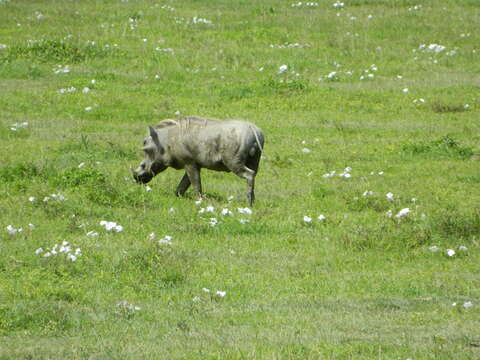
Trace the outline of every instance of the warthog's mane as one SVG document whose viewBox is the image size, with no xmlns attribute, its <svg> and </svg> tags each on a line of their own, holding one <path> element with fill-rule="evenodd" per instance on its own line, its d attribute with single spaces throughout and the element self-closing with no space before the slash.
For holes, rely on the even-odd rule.
<svg viewBox="0 0 480 360">
<path fill-rule="evenodd" d="M 192 125 L 199 125 L 204 126 L 206 125 L 208 121 L 212 121 L 212 119 L 203 118 L 194 116 L 188 116 L 183 118 L 175 119 L 168 119 L 162 120 L 159 124 L 154 127 L 157 129 L 161 129 L 176 126 L 178 126 L 182 128 L 188 128 Z"/>
</svg>

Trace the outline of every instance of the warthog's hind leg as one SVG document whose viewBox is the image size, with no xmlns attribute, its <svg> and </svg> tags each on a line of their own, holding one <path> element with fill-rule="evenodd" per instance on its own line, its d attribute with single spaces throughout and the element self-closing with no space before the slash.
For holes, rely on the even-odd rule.
<svg viewBox="0 0 480 360">
<path fill-rule="evenodd" d="M 241 169 L 233 171 L 236 175 L 247 180 L 247 199 L 250 206 L 252 206 L 255 199 L 254 190 L 256 172 L 244 165 Z"/>
<path fill-rule="evenodd" d="M 189 178 L 187 173 L 185 173 L 179 183 L 176 190 L 176 195 L 179 196 L 183 196 L 191 184 L 191 182 Z"/>
</svg>

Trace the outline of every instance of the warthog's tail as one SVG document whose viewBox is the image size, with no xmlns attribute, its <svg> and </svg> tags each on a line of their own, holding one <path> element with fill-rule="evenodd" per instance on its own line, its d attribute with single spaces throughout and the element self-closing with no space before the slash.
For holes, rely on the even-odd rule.
<svg viewBox="0 0 480 360">
<path fill-rule="evenodd" d="M 258 146 L 261 152 L 263 153 L 263 147 L 258 137 L 258 135 L 256 129 L 252 126 L 250 126 L 250 128 L 252 131 L 254 135 Z"/>
</svg>

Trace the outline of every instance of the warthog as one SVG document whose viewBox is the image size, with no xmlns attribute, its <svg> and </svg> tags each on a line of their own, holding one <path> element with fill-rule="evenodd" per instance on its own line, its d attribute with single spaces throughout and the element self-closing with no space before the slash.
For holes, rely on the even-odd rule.
<svg viewBox="0 0 480 360">
<path fill-rule="evenodd" d="M 252 205 L 254 198 L 254 184 L 264 143 L 264 136 L 261 130 L 251 123 L 239 120 L 218 120 L 196 117 L 186 117 L 174 120 L 168 119 L 160 122 L 155 128 L 149 127 L 150 135 L 143 142 L 145 156 L 139 167 L 133 171 L 134 179 L 139 183 L 147 183 L 156 175 L 169 167 L 177 169 L 184 169 L 185 173 L 176 189 L 177 196 L 182 196 L 191 184 L 198 195 L 202 196 L 200 173 L 201 168 L 219 171 L 232 172 L 238 176 L 247 180 L 247 195 L 248 203 Z"/>
</svg>

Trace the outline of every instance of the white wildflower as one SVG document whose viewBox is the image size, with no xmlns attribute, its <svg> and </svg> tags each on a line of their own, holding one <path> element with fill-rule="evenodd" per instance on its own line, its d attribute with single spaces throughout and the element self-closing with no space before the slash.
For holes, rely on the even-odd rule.
<svg viewBox="0 0 480 360">
<path fill-rule="evenodd" d="M 218 220 L 215 218 L 210 218 L 209 221 L 209 225 L 213 227 L 216 227 L 214 226 L 218 225 Z"/>
<path fill-rule="evenodd" d="M 439 247 L 435 245 L 428 248 L 428 250 L 432 252 L 437 252 L 439 249 Z"/>
<path fill-rule="evenodd" d="M 468 248 L 466 246 L 462 245 L 461 245 L 457 248 L 461 251 L 468 251 Z"/>
<path fill-rule="evenodd" d="M 288 71 L 288 66 L 286 65 L 282 65 L 279 67 L 278 74 L 280 74 L 286 71 L 287 69 Z"/>
<path fill-rule="evenodd" d="M 95 237 L 99 235 L 99 233 L 94 231 L 90 231 L 86 233 L 86 236 L 93 237 Z"/>
<path fill-rule="evenodd" d="M 468 302 L 464 302 L 463 307 L 465 308 L 469 308 L 473 306 L 473 303 L 470 301 L 466 301 Z"/>
<path fill-rule="evenodd" d="M 207 288 L 202 288 L 202 291 L 206 293 L 210 293 L 211 291 Z"/>
<path fill-rule="evenodd" d="M 310 223 L 312 220 L 312 218 L 306 215 L 303 217 L 303 221 L 306 223 Z"/>
<path fill-rule="evenodd" d="M 408 208 L 404 208 L 400 210 L 395 216 L 395 218 L 400 218 L 407 215 L 409 212 L 410 214 L 410 209 Z"/>
<path fill-rule="evenodd" d="M 304 153 L 310 153 L 311 151 L 311 150 L 307 148 L 303 148 L 302 151 Z"/>
<path fill-rule="evenodd" d="M 387 199 L 392 201 L 393 199 L 394 201 L 394 197 L 393 193 L 390 192 L 386 194 L 386 197 Z"/>
<path fill-rule="evenodd" d="M 371 196 L 374 194 L 373 191 L 370 191 L 368 190 L 364 192 L 363 195 L 364 197 Z"/>
<path fill-rule="evenodd" d="M 401 91 L 404 93 L 408 93 L 409 91 L 409 89 L 407 88 L 405 88 Z"/>
<path fill-rule="evenodd" d="M 237 208 L 237 211 L 241 214 L 245 214 L 250 215 L 252 214 L 252 210 L 250 208 L 246 207 L 244 208 Z"/>
<path fill-rule="evenodd" d="M 163 245 L 172 245 L 172 236 L 168 235 L 165 236 L 157 242 L 160 244 Z"/>
<path fill-rule="evenodd" d="M 82 91 L 83 94 L 86 94 L 90 92 L 92 90 L 90 88 L 86 87 L 84 87 Z"/>
<path fill-rule="evenodd" d="M 43 251 L 44 253 L 44 249 L 43 248 L 39 248 L 35 250 L 35 254 L 38 255 L 40 255 Z"/>
<path fill-rule="evenodd" d="M 321 214 L 316 218 L 320 221 L 322 221 L 326 219 L 326 216 L 322 214 Z"/>
<path fill-rule="evenodd" d="M 453 249 L 448 249 L 447 248 L 446 253 L 449 257 L 453 257 L 456 253 Z"/>
<path fill-rule="evenodd" d="M 18 231 L 18 229 L 15 229 L 12 225 L 8 225 L 6 228 L 9 234 L 11 235 L 15 235 Z"/>
<path fill-rule="evenodd" d="M 250 220 L 241 218 L 242 219 L 237 220 L 242 224 L 245 224 L 250 222 Z"/>
<path fill-rule="evenodd" d="M 35 202 L 36 200 L 36 198 L 32 196 L 28 198 L 28 201 L 31 202 Z"/>
<path fill-rule="evenodd" d="M 226 215 L 230 216 L 233 215 L 233 212 L 227 208 L 223 208 L 221 212 L 222 217 L 223 216 L 228 216 Z"/>
<path fill-rule="evenodd" d="M 216 295 L 221 298 L 225 297 L 226 296 L 226 292 L 224 291 L 216 291 Z"/>
<path fill-rule="evenodd" d="M 73 262 L 77 260 L 77 257 L 75 255 L 68 253 L 67 255 L 67 259 L 71 260 Z"/>
</svg>

